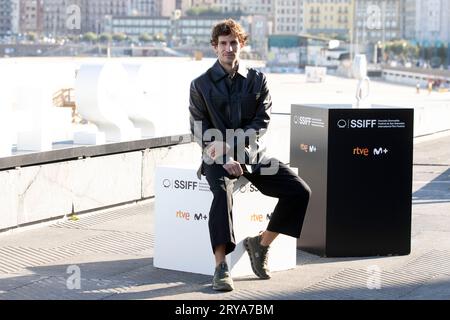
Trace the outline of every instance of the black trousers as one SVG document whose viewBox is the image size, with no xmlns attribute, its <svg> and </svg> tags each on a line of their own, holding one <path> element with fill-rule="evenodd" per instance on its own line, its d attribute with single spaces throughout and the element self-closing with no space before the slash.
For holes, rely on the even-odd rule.
<svg viewBox="0 0 450 320">
<path fill-rule="evenodd" d="M 311 192 L 309 186 L 285 164 L 279 162 L 279 168 L 276 174 L 271 175 L 261 174 L 261 168 L 251 173 L 242 166 L 244 170 L 244 177 L 248 179 L 263 195 L 279 198 L 279 201 L 273 211 L 267 230 L 298 238 L 299 239 Z M 203 170 L 212 192 L 214 196 L 209 214 L 209 230 L 212 248 L 214 253 L 216 246 L 226 244 L 226 254 L 233 251 L 236 245 L 233 228 L 233 218 L 232 214 L 233 200 L 233 192 L 234 182 L 238 179 L 229 175 L 222 165 L 218 164 L 210 164 L 203 163 Z"/>
</svg>

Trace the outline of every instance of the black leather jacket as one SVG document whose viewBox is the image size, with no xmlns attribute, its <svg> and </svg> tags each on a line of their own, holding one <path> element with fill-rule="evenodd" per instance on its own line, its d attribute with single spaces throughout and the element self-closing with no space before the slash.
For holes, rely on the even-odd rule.
<svg viewBox="0 0 450 320">
<path fill-rule="evenodd" d="M 239 68 L 232 80 L 228 74 L 217 60 L 214 65 L 203 74 L 192 81 L 190 89 L 190 127 L 195 139 L 203 149 L 213 140 L 227 141 L 233 148 L 223 161 L 228 162 L 230 156 L 236 155 L 238 144 L 235 137 L 233 140 L 227 139 L 226 129 L 242 129 L 247 133 L 250 128 L 256 131 L 256 144 L 250 143 L 248 139 L 245 140 L 245 161 L 232 157 L 238 162 L 252 165 L 250 170 L 255 170 L 264 158 L 265 150 L 261 143 L 260 138 L 268 128 L 272 103 L 267 85 L 267 81 L 264 74 L 252 68 L 246 68 L 240 63 Z M 212 128 L 218 129 L 223 137 L 214 137 L 205 141 L 204 137 L 205 131 Z M 195 127 L 199 120 L 202 126 Z M 257 150 L 248 150 L 256 145 Z M 248 154 L 257 155 L 255 157 Z"/>
</svg>

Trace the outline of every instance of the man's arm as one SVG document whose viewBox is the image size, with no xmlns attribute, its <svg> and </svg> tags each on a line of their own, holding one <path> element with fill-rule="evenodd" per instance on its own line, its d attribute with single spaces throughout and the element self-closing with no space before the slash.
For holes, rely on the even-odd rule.
<svg viewBox="0 0 450 320">
<path fill-rule="evenodd" d="M 207 146 L 208 142 L 203 141 L 204 133 L 209 129 L 213 127 L 209 119 L 208 113 L 206 107 L 206 105 L 203 98 L 196 87 L 195 82 L 192 80 L 190 88 L 189 110 L 190 114 L 190 126 L 191 132 L 194 136 L 195 141 L 199 144 L 202 150 Z"/>
<path fill-rule="evenodd" d="M 270 121 L 270 117 L 272 102 L 270 94 L 268 88 L 266 76 L 262 74 L 263 77 L 262 82 L 261 93 L 259 98 L 255 116 L 251 122 L 251 123 L 244 127 L 243 130 L 246 131 L 252 129 L 256 131 L 258 135 L 261 134 L 262 136 L 267 129 Z"/>
<path fill-rule="evenodd" d="M 199 144 L 203 151 L 210 159 L 214 160 L 223 155 L 223 162 L 226 163 L 230 161 L 230 156 L 224 155 L 228 152 L 229 148 L 220 136 L 216 136 L 213 134 L 214 141 L 205 141 L 205 132 L 210 129 L 214 128 L 210 120 L 204 100 L 197 88 L 194 81 L 192 81 L 190 89 L 190 104 L 189 108 L 190 114 L 190 124 L 191 132 L 194 136 L 195 141 Z"/>
</svg>

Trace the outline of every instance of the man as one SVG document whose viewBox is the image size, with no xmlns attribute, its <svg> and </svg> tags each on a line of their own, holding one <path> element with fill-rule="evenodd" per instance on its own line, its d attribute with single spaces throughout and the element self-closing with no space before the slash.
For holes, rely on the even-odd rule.
<svg viewBox="0 0 450 320">
<path fill-rule="evenodd" d="M 233 229 L 232 205 L 233 182 L 242 175 L 254 184 L 264 195 L 280 198 L 274 210 L 267 230 L 253 237 L 245 238 L 244 245 L 249 255 L 254 273 L 260 278 L 269 280 L 270 276 L 267 266 L 268 248 L 279 233 L 299 238 L 311 191 L 305 182 L 284 164 L 273 158 L 267 157 L 264 149 L 260 143 L 260 138 L 268 127 L 272 103 L 265 75 L 251 68 L 247 69 L 240 63 L 239 55 L 247 40 L 247 36 L 241 26 L 232 20 L 228 19 L 216 25 L 212 30 L 211 43 L 218 59 L 214 65 L 201 76 L 192 81 L 190 91 L 190 118 L 191 130 L 203 151 L 203 160 L 200 171 L 205 175 L 214 196 L 209 215 L 209 229 L 212 248 L 215 257 L 216 265 L 213 281 L 213 289 L 221 291 L 232 291 L 234 286 L 225 258 L 236 246 Z"/>
</svg>

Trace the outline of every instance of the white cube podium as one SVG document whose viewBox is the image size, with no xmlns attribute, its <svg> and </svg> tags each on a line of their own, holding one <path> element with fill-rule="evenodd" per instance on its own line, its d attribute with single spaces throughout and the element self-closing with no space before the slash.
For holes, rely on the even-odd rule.
<svg viewBox="0 0 450 320">
<path fill-rule="evenodd" d="M 194 167 L 175 167 L 161 166 L 156 168 L 155 191 L 155 234 L 154 267 L 210 275 L 214 274 L 215 262 L 210 241 L 208 225 L 208 217 L 213 195 L 204 176 L 199 180 L 196 173 L 198 168 Z M 233 277 L 253 275 L 248 255 L 243 245 L 243 241 L 246 237 L 257 235 L 259 231 L 265 230 L 278 199 L 266 196 L 261 193 L 246 178 L 242 177 L 235 182 L 233 198 L 233 216 L 236 247 L 234 251 L 227 256 L 227 262 Z M 268 264 L 270 271 L 278 271 L 296 268 L 296 247 L 297 239 L 280 234 L 271 245 Z"/>
</svg>

